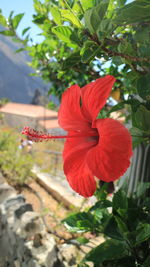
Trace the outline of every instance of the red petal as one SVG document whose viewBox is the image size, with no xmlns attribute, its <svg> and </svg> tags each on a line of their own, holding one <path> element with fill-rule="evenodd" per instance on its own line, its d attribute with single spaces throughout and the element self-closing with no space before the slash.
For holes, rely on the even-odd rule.
<svg viewBox="0 0 150 267">
<path fill-rule="evenodd" d="M 90 121 L 94 121 L 96 118 L 98 114 L 105 104 L 108 97 L 112 89 L 112 87 L 115 81 L 115 78 L 112 76 L 108 75 L 103 78 L 98 79 L 95 81 L 88 84 L 81 89 L 82 97 L 82 110 L 85 117 Z"/>
<path fill-rule="evenodd" d="M 99 132 L 100 137 L 98 145 L 91 149 L 88 153 L 87 158 L 87 162 L 89 167 L 94 175 L 105 182 L 109 182 L 114 181 L 120 177 L 126 171 L 130 164 L 130 158 L 132 155 L 132 142 L 131 137 L 127 129 L 119 122 L 115 120 L 109 118 L 107 119 L 99 119 L 96 121 L 96 125 Z"/>
<path fill-rule="evenodd" d="M 72 130 L 85 130 L 83 131 L 89 130 L 89 125 L 88 123 L 83 116 L 81 112 L 80 106 L 81 90 L 79 86 L 77 85 L 73 85 L 64 92 L 62 96 L 62 99 L 58 115 L 58 121 L 60 126 L 67 131 Z"/>
<path fill-rule="evenodd" d="M 76 138 L 68 139 L 65 144 L 64 149 L 63 155 L 64 161 L 64 173 L 66 174 L 67 178 L 68 181 L 73 190 L 85 197 L 89 197 L 93 195 L 96 189 L 96 183 L 92 173 L 88 167 L 87 163 L 86 162 L 86 155 L 90 148 L 97 144 L 97 140 L 94 140 L 94 138 L 86 138 L 78 137 Z"/>
</svg>

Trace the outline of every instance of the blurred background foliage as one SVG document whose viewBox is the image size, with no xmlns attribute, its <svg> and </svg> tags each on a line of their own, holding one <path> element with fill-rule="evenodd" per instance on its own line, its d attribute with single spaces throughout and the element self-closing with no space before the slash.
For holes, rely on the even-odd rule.
<svg viewBox="0 0 150 267">
<path fill-rule="evenodd" d="M 33 171 L 34 166 L 38 166 L 42 172 L 46 172 L 53 176 L 58 176 L 62 179 L 64 177 L 62 165 L 62 155 L 60 151 L 63 149 L 63 142 L 59 141 L 52 142 L 46 143 L 35 143 L 28 147 L 27 139 L 23 138 L 22 140 L 20 137 L 20 133 L 15 129 L 10 128 L 4 124 L 4 125 L 0 127 L 0 170 L 7 179 L 8 183 L 18 188 L 31 181 L 31 178 L 35 178 Z M 23 140 L 25 143 L 23 146 L 21 146 Z"/>
<path fill-rule="evenodd" d="M 1 127 L 0 136 L 0 168 L 1 172 L 5 175 L 9 183 L 13 185 L 14 186 L 20 186 L 22 185 L 30 179 L 33 175 L 32 171 L 33 163 L 32 155 L 19 148 L 19 141 L 18 143 L 19 138 L 19 134 L 14 131 L 14 130 L 3 127 Z"/>
</svg>

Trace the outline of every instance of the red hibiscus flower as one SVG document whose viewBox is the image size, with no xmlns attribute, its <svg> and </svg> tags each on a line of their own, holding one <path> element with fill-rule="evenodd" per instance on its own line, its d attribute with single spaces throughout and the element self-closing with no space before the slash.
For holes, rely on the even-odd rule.
<svg viewBox="0 0 150 267">
<path fill-rule="evenodd" d="M 95 80 L 97 81 L 92 82 L 81 88 L 78 85 L 74 85 L 67 89 L 63 94 L 58 116 L 59 125 L 68 132 L 63 152 L 64 168 L 64 172 L 70 185 L 74 191 L 85 197 L 89 197 L 93 195 L 96 189 L 96 181 L 95 177 L 105 182 L 110 182 L 119 179 L 127 169 L 130 163 L 130 158 L 132 155 L 132 144 L 131 137 L 127 129 L 119 122 L 111 118 L 101 119 L 97 119 L 98 114 L 105 104 L 110 93 L 115 80 L 114 76 L 107 75 L 106 77 Z M 26 127 L 22 133 L 29 135 L 32 140 L 34 139 L 61 138 L 62 136 L 58 137 L 42 135 L 38 135 L 35 131 Z"/>
</svg>

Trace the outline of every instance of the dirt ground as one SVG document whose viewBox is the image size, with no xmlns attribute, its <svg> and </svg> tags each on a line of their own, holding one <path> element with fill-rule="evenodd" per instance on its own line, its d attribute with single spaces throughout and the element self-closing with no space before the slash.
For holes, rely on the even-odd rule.
<svg viewBox="0 0 150 267">
<path fill-rule="evenodd" d="M 58 201 L 53 198 L 49 193 L 45 191 L 46 190 L 35 181 L 34 181 L 29 184 L 29 186 L 40 196 L 40 200 L 39 198 L 36 194 L 27 188 L 23 189 L 21 193 L 25 196 L 26 200 L 26 202 L 31 203 L 33 207 L 33 210 L 41 214 L 41 216 L 44 216 L 46 223 L 48 227 L 52 232 L 56 231 L 57 234 L 62 237 L 67 239 L 72 237 L 73 236 L 69 233 L 68 233 L 64 226 L 62 225 L 61 220 L 67 217 L 67 215 L 71 214 L 71 211 L 67 210 L 63 205 L 62 203 L 58 203 Z"/>
</svg>

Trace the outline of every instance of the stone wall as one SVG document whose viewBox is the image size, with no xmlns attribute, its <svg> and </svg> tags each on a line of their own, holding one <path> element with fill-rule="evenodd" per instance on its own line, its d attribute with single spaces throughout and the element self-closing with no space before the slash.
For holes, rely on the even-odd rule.
<svg viewBox="0 0 150 267">
<path fill-rule="evenodd" d="M 27 203 L 23 195 L 17 195 L 16 191 L 12 187 L 8 185 L 2 177 L 0 177 L 0 267 L 62 267 L 77 266 L 75 258 L 74 248 L 70 247 L 70 245 L 64 244 L 59 247 L 56 244 L 54 237 L 48 233 L 47 234 L 46 228 L 39 214 L 33 211 L 31 204 Z M 67 262 L 68 258 L 65 253 L 66 250 L 67 254 L 70 248 L 72 252 L 69 253 L 69 262 Z"/>
<path fill-rule="evenodd" d="M 39 127 L 39 126 L 37 118 L 25 116 L 20 115 L 16 114 L 12 114 L 3 112 L 1 112 L 4 116 L 4 122 L 8 124 L 11 127 L 16 127 L 14 128 L 22 129 L 24 126 L 29 125 L 31 125 L 29 126 L 36 129 L 38 125 L 38 129 Z M 41 129 L 43 129 L 42 126 Z"/>
</svg>

